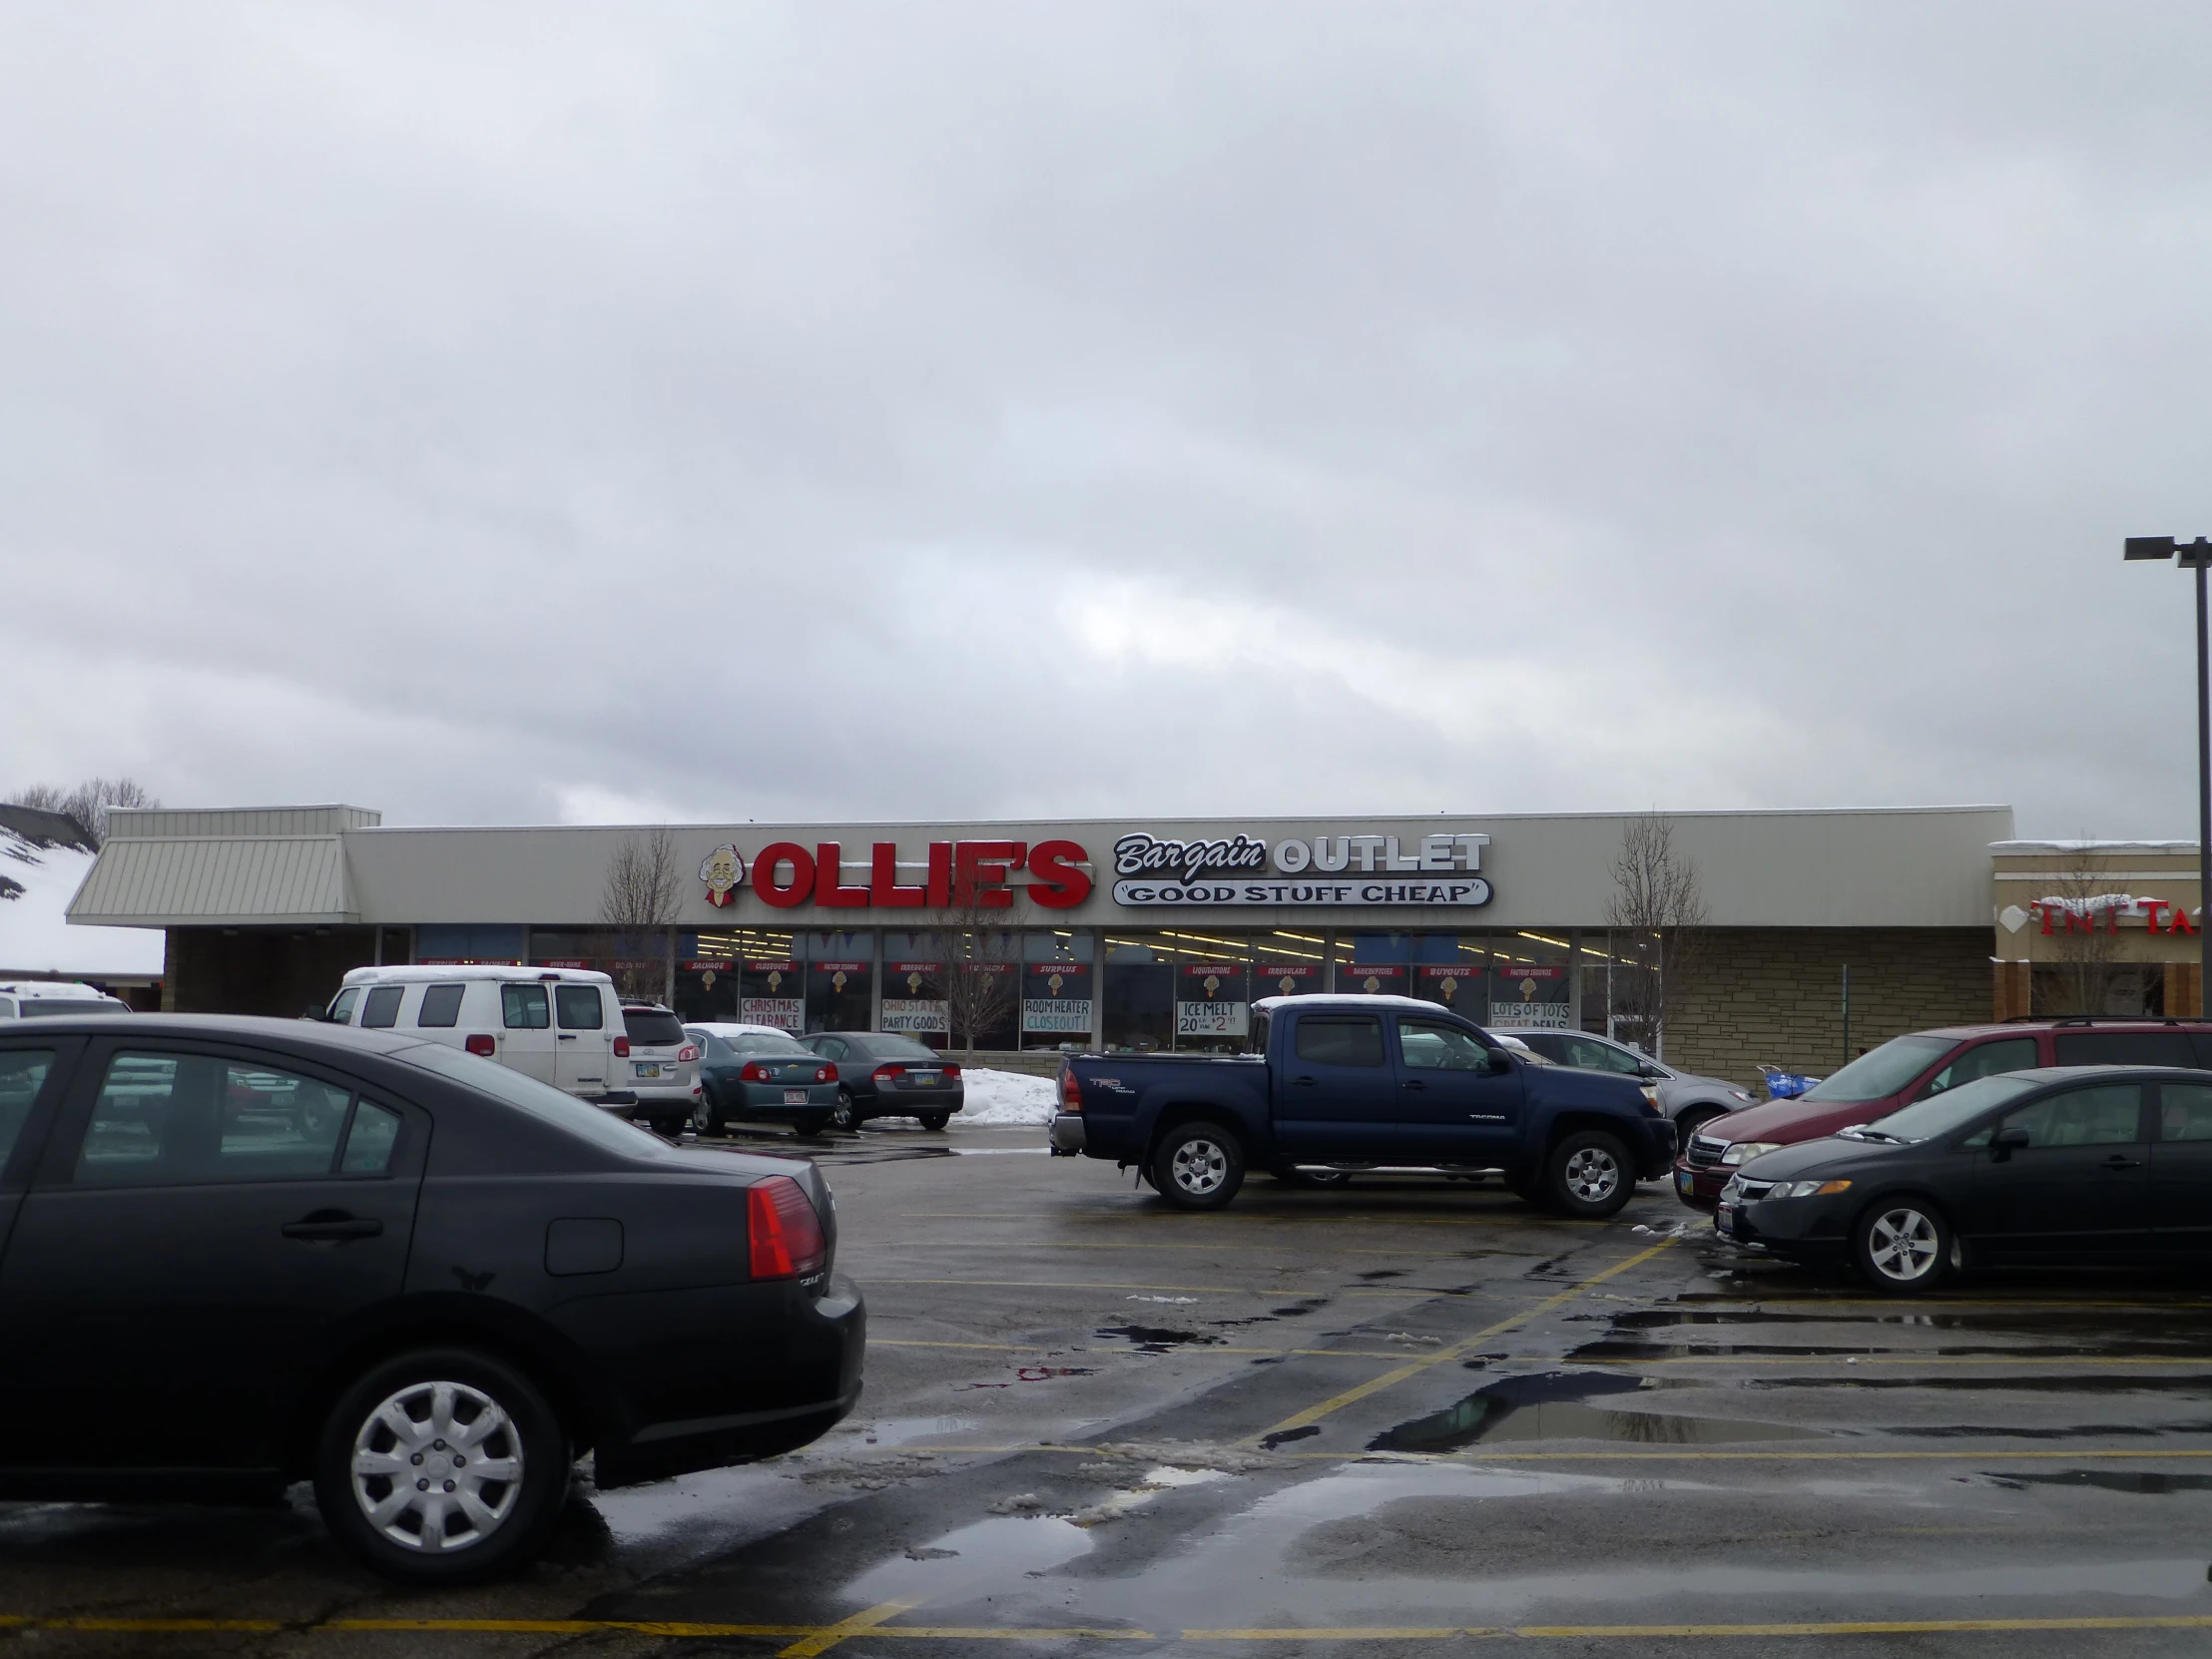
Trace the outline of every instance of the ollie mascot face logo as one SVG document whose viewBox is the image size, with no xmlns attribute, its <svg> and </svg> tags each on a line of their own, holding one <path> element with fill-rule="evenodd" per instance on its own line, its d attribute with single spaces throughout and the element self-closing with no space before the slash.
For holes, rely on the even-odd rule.
<svg viewBox="0 0 2212 1659">
<path fill-rule="evenodd" d="M 746 872 L 745 860 L 734 845 L 726 844 L 714 848 L 700 864 L 698 878 L 706 885 L 708 901 L 716 907 L 728 907 L 734 900 L 736 890 L 743 880 Z"/>
</svg>

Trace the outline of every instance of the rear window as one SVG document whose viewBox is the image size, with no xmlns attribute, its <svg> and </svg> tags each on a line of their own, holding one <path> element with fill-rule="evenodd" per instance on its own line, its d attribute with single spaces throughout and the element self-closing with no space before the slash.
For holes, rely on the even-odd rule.
<svg viewBox="0 0 2212 1659">
<path fill-rule="evenodd" d="M 126 1003 L 113 997 L 89 998 L 27 998 L 18 999 L 18 1013 L 21 1018 L 60 1017 L 127 1013 L 131 1011 Z"/>
<path fill-rule="evenodd" d="M 438 984 L 426 987 L 415 1023 L 418 1027 L 450 1028 L 456 1025 L 465 990 L 463 984 Z"/>
<path fill-rule="evenodd" d="M 936 1051 L 917 1041 L 902 1036 L 870 1037 L 864 1045 L 864 1052 L 872 1058 L 892 1060 L 913 1060 L 936 1061 L 939 1057 Z"/>
<path fill-rule="evenodd" d="M 2179 1031 L 2134 1031 L 2087 1030 L 2054 1032 L 2054 1056 L 2056 1065 L 2093 1065 L 2132 1064 L 2195 1068 L 2199 1062 L 2187 1034 Z"/>
<path fill-rule="evenodd" d="M 665 1011 L 625 1009 L 623 1014 L 626 1033 L 632 1043 L 655 1046 L 678 1045 L 685 1041 L 685 1033 L 681 1022 L 674 1013 Z"/>
<path fill-rule="evenodd" d="M 761 1034 L 739 1035 L 727 1040 L 729 1049 L 740 1054 L 799 1054 L 815 1058 L 814 1051 L 790 1037 Z"/>
<path fill-rule="evenodd" d="M 1299 1019 L 1296 1035 L 1296 1056 L 1301 1060 L 1320 1065 L 1381 1068 L 1385 1060 L 1380 1019 L 1374 1016 L 1306 1016 Z"/>
</svg>

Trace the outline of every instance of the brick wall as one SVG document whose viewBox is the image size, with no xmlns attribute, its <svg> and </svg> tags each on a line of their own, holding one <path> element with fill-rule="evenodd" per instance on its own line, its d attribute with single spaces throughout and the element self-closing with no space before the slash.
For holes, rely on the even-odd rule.
<svg viewBox="0 0 2212 1659">
<path fill-rule="evenodd" d="M 1851 966 L 1851 1053 L 1901 1034 L 1938 1025 L 1987 1022 L 1991 1014 L 1990 931 L 1984 929 L 1715 929 L 1701 965 L 1676 990 L 1664 1047 L 1669 1063 L 1755 1086 L 1761 1061 L 1820 1076 L 1834 1070 L 1843 1059 L 1842 968 Z"/>
</svg>

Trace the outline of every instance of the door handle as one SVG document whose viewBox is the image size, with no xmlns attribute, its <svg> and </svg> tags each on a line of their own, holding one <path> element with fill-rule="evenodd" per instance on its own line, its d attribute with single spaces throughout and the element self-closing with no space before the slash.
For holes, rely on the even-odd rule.
<svg viewBox="0 0 2212 1659">
<path fill-rule="evenodd" d="M 1312 1076 L 1301 1076 L 1292 1078 L 1293 1084 L 1299 1086 L 1318 1086 L 1318 1079 Z"/>
<path fill-rule="evenodd" d="M 1401 1087 L 1410 1090 L 1424 1090 L 1426 1086 L 1424 1080 L 1410 1079 L 1402 1082 Z"/>
<path fill-rule="evenodd" d="M 563 1041 L 571 1041 L 578 1040 L 577 1034 L 573 1033 L 564 1032 L 558 1034 L 558 1040 Z"/>
<path fill-rule="evenodd" d="M 2142 1167 L 2142 1162 L 2116 1153 L 2107 1159 L 2101 1167 L 2109 1171 L 2117 1172 Z"/>
<path fill-rule="evenodd" d="M 378 1218 L 356 1217 L 347 1214 L 318 1212 L 302 1219 L 281 1225 L 280 1232 L 286 1238 L 307 1241 L 342 1241 L 381 1236 L 383 1223 Z"/>
</svg>

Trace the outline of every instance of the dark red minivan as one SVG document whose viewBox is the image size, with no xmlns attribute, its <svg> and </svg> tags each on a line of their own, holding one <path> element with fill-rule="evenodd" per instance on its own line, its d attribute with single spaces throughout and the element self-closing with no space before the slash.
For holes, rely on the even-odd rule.
<svg viewBox="0 0 2212 1659">
<path fill-rule="evenodd" d="M 1847 1064 L 1802 1097 L 1771 1102 L 1714 1118 L 1699 1126 L 1675 1162 L 1676 1195 L 1693 1208 L 1711 1213 L 1727 1180 L 1746 1159 L 1775 1148 L 1820 1138 L 1857 1124 L 1870 1123 L 1898 1109 L 1979 1077 L 2043 1066 L 2138 1064 L 2212 1069 L 2212 1021 L 2074 1017 L 1993 1025 L 1948 1027 L 1897 1037 Z"/>
</svg>

